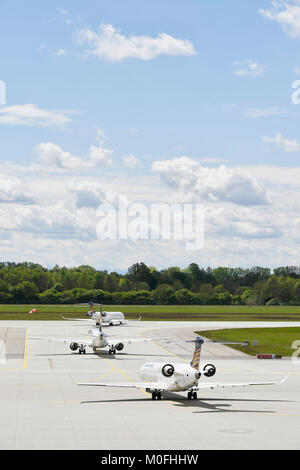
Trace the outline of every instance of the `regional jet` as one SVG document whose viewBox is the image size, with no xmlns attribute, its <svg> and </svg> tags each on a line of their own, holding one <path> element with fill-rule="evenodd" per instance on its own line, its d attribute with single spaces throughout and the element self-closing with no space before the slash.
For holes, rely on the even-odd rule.
<svg viewBox="0 0 300 470">
<path fill-rule="evenodd" d="M 138 383 L 80 383 L 77 385 L 86 386 L 111 387 L 119 387 L 145 389 L 147 393 L 152 393 L 152 400 L 156 399 L 161 400 L 161 393 L 166 391 L 175 392 L 188 391 L 187 396 L 188 400 L 197 400 L 197 391 L 204 389 L 209 389 L 231 387 L 239 387 L 280 384 L 284 382 L 288 376 L 280 382 L 207 382 L 199 383 L 202 376 L 211 377 L 215 375 L 216 371 L 216 367 L 212 364 L 205 364 L 200 366 L 200 356 L 201 350 L 204 340 L 202 337 L 197 337 L 195 341 L 195 348 L 193 357 L 190 364 L 168 364 L 153 362 L 148 362 L 143 365 L 140 371 L 140 377 L 145 381 Z"/>
<path fill-rule="evenodd" d="M 125 344 L 139 343 L 144 342 L 144 343 L 155 340 L 162 339 L 167 339 L 165 338 L 124 338 L 120 339 L 114 335 L 108 335 L 102 331 L 102 316 L 100 311 L 99 328 L 95 328 L 89 331 L 87 335 L 81 335 L 84 336 L 88 336 L 88 339 L 76 338 L 45 337 L 33 337 L 29 339 L 34 339 L 43 340 L 51 342 L 62 342 L 69 345 L 71 351 L 77 351 L 78 349 L 79 354 L 86 354 L 86 347 L 92 348 L 94 352 L 99 349 L 104 349 L 108 347 L 109 353 L 115 355 L 117 351 L 121 352 L 124 348 Z"/>
<path fill-rule="evenodd" d="M 96 326 L 99 326 L 100 318 L 100 314 L 102 314 L 102 325 L 106 326 L 127 325 L 124 314 L 121 312 L 112 312 L 102 311 L 102 305 L 101 308 L 101 312 L 96 312 L 93 303 L 89 301 L 90 309 L 87 315 L 91 322 L 95 322 Z M 84 322 L 88 321 L 84 319 L 72 318 L 67 318 L 62 315 L 60 315 L 64 320 Z"/>
</svg>

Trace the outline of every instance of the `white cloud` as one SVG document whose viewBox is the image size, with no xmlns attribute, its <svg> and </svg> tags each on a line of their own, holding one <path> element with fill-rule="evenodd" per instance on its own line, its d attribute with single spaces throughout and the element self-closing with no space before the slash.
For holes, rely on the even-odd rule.
<svg viewBox="0 0 300 470">
<path fill-rule="evenodd" d="M 105 148 L 99 144 L 98 146 L 92 145 L 89 150 L 89 158 L 82 158 L 62 150 L 59 146 L 51 142 L 46 143 L 42 143 L 35 146 L 34 150 L 38 157 L 39 162 L 43 164 L 43 166 L 50 169 L 67 170 L 73 170 L 83 168 L 91 168 L 106 165 L 112 165 L 111 155 L 113 151 Z M 43 167 L 40 167 L 34 164 L 31 170 L 43 170 Z"/>
<path fill-rule="evenodd" d="M 64 151 L 57 145 L 51 142 L 46 143 L 42 143 L 36 146 L 34 150 L 37 155 L 40 162 L 51 168 L 66 169 L 75 169 L 83 167 L 88 164 L 81 158 L 73 155 L 69 152 Z"/>
<path fill-rule="evenodd" d="M 235 68 L 233 72 L 234 75 L 239 76 L 247 76 L 255 78 L 261 75 L 265 69 L 267 67 L 266 66 L 257 62 L 255 62 L 251 60 L 245 60 L 245 61 L 241 63 L 237 62 L 234 63 Z"/>
<path fill-rule="evenodd" d="M 286 152 L 295 152 L 299 151 L 299 144 L 297 140 L 295 139 L 285 139 L 281 133 L 277 133 L 275 137 L 273 138 L 268 137 L 264 136 L 263 138 L 263 142 L 266 143 L 273 143 L 279 148 L 280 148 Z"/>
<path fill-rule="evenodd" d="M 267 117 L 270 116 L 286 114 L 286 111 L 281 110 L 277 107 L 271 107 L 273 108 L 261 109 L 254 109 L 256 108 L 246 110 L 244 113 L 246 117 L 253 118 Z"/>
<path fill-rule="evenodd" d="M 67 55 L 67 51 L 64 49 L 61 48 L 59 49 L 55 51 L 54 50 L 54 55 L 58 57 L 65 56 Z"/>
<path fill-rule="evenodd" d="M 130 58 L 135 58 L 143 60 L 150 60 L 160 55 L 192 55 L 196 54 L 193 44 L 188 40 L 177 39 L 170 35 L 163 33 L 154 38 L 149 36 L 140 36 L 132 35 L 127 37 L 122 34 L 110 24 L 101 24 L 97 31 L 90 29 L 83 29 L 76 32 L 74 36 L 75 43 L 81 46 L 88 46 L 85 52 L 90 55 L 106 59 L 113 62 L 121 61 Z"/>
<path fill-rule="evenodd" d="M 284 31 L 291 37 L 294 38 L 300 37 L 300 10 L 299 1 L 297 1 L 298 5 L 295 3 L 290 3 L 279 1 L 272 1 L 273 9 L 260 9 L 259 12 L 266 18 L 272 21 L 279 23 Z"/>
<path fill-rule="evenodd" d="M 91 181 L 83 180 L 74 180 L 69 185 L 69 189 L 72 193 L 76 195 L 76 207 L 79 208 L 85 207 L 88 208 L 97 208 L 101 204 L 110 204 L 115 205 L 117 202 L 117 193 L 107 190 L 100 184 L 96 182 L 91 183 Z"/>
<path fill-rule="evenodd" d="M 72 23 L 72 19 L 71 21 L 69 10 L 68 12 L 67 10 L 60 7 L 57 7 L 57 9 L 62 17 L 63 17 L 65 24 L 70 24 Z"/>
<path fill-rule="evenodd" d="M 282 187 L 286 186 L 285 193 L 287 188 L 293 186 L 299 190 L 300 180 L 300 167 L 295 166 L 291 167 L 276 166 L 270 165 L 258 165 L 256 166 L 249 166 L 245 167 L 245 171 L 251 174 L 265 184 L 269 185 L 274 185 L 278 187 Z"/>
<path fill-rule="evenodd" d="M 125 168 L 134 169 L 138 166 L 139 162 L 139 159 L 135 156 L 132 154 L 131 154 L 127 156 L 122 157 L 123 165 Z"/>
<path fill-rule="evenodd" d="M 170 185 L 162 185 L 160 180 L 154 175 L 142 179 L 131 176 L 121 181 L 117 174 L 108 180 L 99 176 L 74 178 L 65 173 L 61 176 L 53 175 L 24 177 L 19 187 L 27 188 L 30 180 L 30 188 L 38 199 L 38 203 L 28 206 L 2 203 L 0 209 L 0 256 L 8 260 L 24 260 L 34 261 L 51 266 L 57 263 L 61 265 L 73 265 L 88 264 L 110 270 L 125 270 L 138 259 L 148 264 L 155 265 L 162 268 L 174 264 L 174 258 L 178 265 L 185 267 L 197 257 L 201 255 L 201 263 L 205 266 L 231 265 L 229 266 L 274 265 L 292 264 L 298 255 L 300 218 L 299 185 L 299 168 L 261 167 L 245 167 L 242 173 L 251 174 L 259 181 L 263 182 L 271 192 L 271 202 L 267 208 L 263 205 L 239 205 L 230 197 L 226 199 L 223 195 L 226 190 L 220 183 L 218 173 L 210 173 L 212 183 L 206 185 L 209 191 L 213 182 L 218 190 L 217 198 L 210 199 L 199 190 L 192 193 L 194 201 L 205 200 L 205 234 L 204 249 L 198 252 L 187 252 L 184 248 L 184 243 L 175 240 L 109 240 L 101 241 L 96 238 L 96 227 L 98 220 L 95 210 L 98 204 L 109 203 L 117 207 L 117 194 L 121 192 L 134 202 L 143 202 L 147 205 L 165 201 L 179 204 L 186 201 L 185 194 L 188 194 L 188 185 L 193 182 L 191 176 L 182 171 L 182 175 L 186 180 L 183 192 L 178 189 L 178 183 Z M 199 178 L 199 161 L 190 169 L 196 173 L 195 178 Z M 244 192 L 248 193 L 248 187 L 246 183 L 243 188 Z M 193 192 L 196 185 L 192 184 L 191 188 Z M 223 192 L 221 197 L 220 186 Z"/>
<path fill-rule="evenodd" d="M 15 208 L 9 219 L 0 217 L 1 225 L 8 230 L 12 231 L 37 234 L 44 237 L 67 238 L 76 238 L 83 239 L 95 237 L 95 230 L 92 232 L 93 223 L 90 217 L 84 211 L 72 211 L 66 208 L 62 200 L 51 206 L 32 205 L 22 208 Z"/>
<path fill-rule="evenodd" d="M 105 148 L 99 143 L 99 145 L 98 146 L 92 145 L 90 146 L 89 153 L 91 160 L 92 165 L 106 165 L 111 166 L 113 163 L 111 158 L 112 150 Z"/>
<path fill-rule="evenodd" d="M 3 174 L 0 174 L 0 203 L 16 203 L 29 204 L 33 202 L 33 197 L 29 190 L 25 187 L 18 178 L 14 177 L 9 177 Z"/>
<path fill-rule="evenodd" d="M 273 227 L 273 226 L 266 224 L 262 225 L 255 223 L 251 221 L 240 220 L 240 221 L 230 223 L 226 227 L 222 227 L 219 233 L 223 236 L 227 236 L 231 238 L 236 237 L 243 239 L 266 239 L 270 238 L 272 239 L 281 238 L 283 235 L 283 231 Z"/>
<path fill-rule="evenodd" d="M 40 108 L 34 104 L 26 104 L 24 105 L 17 105 L 6 107 L 0 107 L 0 124 L 13 125 L 35 126 L 48 127 L 60 127 L 65 125 L 71 121 L 70 117 L 67 115 L 75 111 L 53 110 L 45 110 Z"/>
<path fill-rule="evenodd" d="M 193 200 L 198 199 L 198 200 L 214 202 L 230 202 L 241 205 L 254 205 L 269 204 L 269 199 L 267 193 L 258 183 L 256 179 L 239 168 L 232 168 L 222 165 L 217 168 L 204 167 L 197 161 L 187 157 L 183 157 L 170 160 L 162 161 L 157 161 L 153 163 L 152 170 L 158 174 L 169 185 L 173 188 L 178 189 Z"/>
<path fill-rule="evenodd" d="M 105 133 L 102 129 L 98 129 L 97 132 L 97 137 L 96 137 L 99 143 L 103 143 L 103 141 L 105 138 Z"/>
<path fill-rule="evenodd" d="M 105 132 L 101 129 L 98 129 L 97 132 L 96 140 L 98 144 L 99 145 L 91 145 L 89 149 L 89 154 L 91 161 L 91 165 L 106 165 L 111 166 L 113 163 L 111 157 L 111 156 L 113 152 L 112 150 L 104 147 Z"/>
</svg>

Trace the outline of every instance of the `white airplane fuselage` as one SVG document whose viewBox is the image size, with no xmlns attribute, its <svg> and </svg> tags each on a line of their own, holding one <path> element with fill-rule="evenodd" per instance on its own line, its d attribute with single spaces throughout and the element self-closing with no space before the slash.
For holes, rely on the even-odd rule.
<svg viewBox="0 0 300 470">
<path fill-rule="evenodd" d="M 124 314 L 121 312 L 102 312 L 102 322 L 103 326 L 111 326 L 115 324 L 124 324 L 126 323 Z M 100 318 L 100 312 L 95 312 L 91 314 L 91 315 L 96 324 L 99 324 Z"/>
<path fill-rule="evenodd" d="M 171 391 L 184 391 L 189 390 L 194 387 L 197 387 L 200 376 L 198 371 L 186 364 L 177 364 L 155 363 L 145 363 L 140 370 L 140 375 L 143 380 L 150 382 L 156 382 L 161 380 L 167 385 L 166 390 Z M 169 377 L 164 374 L 162 370 L 170 370 L 172 367 L 174 370 L 173 374 Z"/>
<path fill-rule="evenodd" d="M 89 346 L 94 349 L 103 349 L 110 345 L 109 342 L 109 336 L 104 333 L 100 333 L 94 330 L 89 330 L 89 333 L 91 341 Z M 123 349 L 124 345 L 120 342 L 115 345 L 115 347 L 120 351 Z"/>
<path fill-rule="evenodd" d="M 97 349 L 99 349 L 104 348 L 108 346 L 108 344 L 107 340 L 105 336 L 101 335 L 102 336 L 93 336 L 91 339 L 91 347 Z"/>
</svg>

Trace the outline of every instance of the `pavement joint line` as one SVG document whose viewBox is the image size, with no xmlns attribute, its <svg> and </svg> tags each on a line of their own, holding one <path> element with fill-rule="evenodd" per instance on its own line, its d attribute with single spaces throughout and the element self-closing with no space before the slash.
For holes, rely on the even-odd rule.
<svg viewBox="0 0 300 470">
<path fill-rule="evenodd" d="M 8 371 L 17 371 L 19 372 L 25 370 L 27 367 L 28 349 L 28 328 L 26 328 L 25 344 L 24 351 L 24 355 L 23 364 L 22 368 L 18 368 L 12 367 L 14 368 L 8 367 L 1 367 L 0 370 L 5 372 Z"/>
<path fill-rule="evenodd" d="M 27 367 L 28 351 L 28 328 L 26 328 L 25 344 L 24 353 L 24 358 L 22 370 L 25 370 Z"/>
</svg>

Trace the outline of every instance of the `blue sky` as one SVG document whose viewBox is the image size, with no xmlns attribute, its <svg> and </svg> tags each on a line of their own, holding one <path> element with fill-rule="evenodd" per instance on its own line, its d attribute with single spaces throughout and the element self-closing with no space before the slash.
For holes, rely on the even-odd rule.
<svg viewBox="0 0 300 470">
<path fill-rule="evenodd" d="M 292 81 L 299 79 L 300 1 L 272 2 L 268 0 L 186 1 L 86 1 L 42 2 L 30 1 L 0 1 L 0 80 L 5 81 L 7 92 L 6 105 L 0 106 L 1 163 L 4 186 L 0 195 L 0 209 L 4 223 L 1 257 L 5 259 L 27 259 L 47 264 L 82 264 L 96 250 L 98 254 L 94 259 L 98 267 L 118 269 L 118 254 L 123 253 L 124 264 L 142 260 L 151 264 L 152 253 L 156 253 L 157 263 L 184 266 L 193 261 L 206 265 L 296 264 L 298 236 L 297 201 L 300 142 L 299 125 L 300 106 L 291 103 Z M 87 200 L 91 185 L 98 188 L 99 203 L 121 191 L 136 202 L 191 202 L 209 205 L 206 226 L 206 253 L 178 253 L 178 245 L 174 242 L 155 244 L 115 242 L 112 246 L 92 239 L 82 241 L 78 227 L 61 239 L 61 222 L 55 218 L 55 204 L 60 204 L 68 220 L 85 221 L 93 233 L 94 207 L 87 207 L 84 214 L 71 188 L 75 180 L 86 184 Z M 258 203 L 249 205 L 243 191 Z M 27 224 L 29 220 L 40 227 L 31 231 Z M 291 219 L 294 223 L 290 233 L 285 226 Z M 196 182 L 189 179 L 193 172 L 197 175 Z M 223 163 L 226 171 L 215 172 Z M 73 246 L 76 237 L 81 248 Z M 155 162 L 163 162 L 158 171 Z M 264 220 L 266 209 L 270 219 Z M 15 187 L 23 188 L 16 195 Z M 175 171 L 179 164 L 182 174 Z M 123 159 L 130 156 L 130 164 Z"/>
<path fill-rule="evenodd" d="M 234 163 L 253 162 L 259 163 L 266 157 L 264 147 L 260 145 L 261 120 L 249 123 L 247 118 L 241 119 L 241 112 L 248 108 L 255 108 L 279 106 L 292 111 L 294 107 L 290 100 L 290 86 L 294 77 L 293 68 L 297 61 L 297 45 L 278 30 L 277 26 L 266 21 L 257 11 L 267 2 L 255 1 L 249 2 L 229 1 L 145 2 L 130 2 L 110 1 L 65 2 L 59 8 L 52 2 L 29 2 L 25 4 L 18 2 L 2 2 L 0 24 L 3 40 L 1 44 L 2 74 L 8 89 L 8 104 L 35 103 L 44 108 L 73 109 L 79 113 L 65 132 L 55 130 L 19 129 L 23 141 L 15 142 L 13 150 L 11 139 L 17 129 L 5 129 L 8 157 L 12 159 L 21 158 L 20 149 L 29 157 L 33 145 L 41 139 L 56 137 L 61 144 L 71 145 L 70 150 L 83 152 L 92 138 L 95 127 L 103 127 L 120 152 L 148 152 L 155 157 L 179 155 L 176 147 L 184 147 L 190 156 L 213 156 L 229 159 Z M 155 36 L 162 31 L 179 38 L 187 38 L 194 44 L 197 54 L 192 57 L 161 56 L 151 61 L 129 59 L 117 64 L 93 58 L 82 59 L 72 43 L 72 34 L 78 29 L 89 26 L 95 29 L 102 22 L 112 24 L 126 35 L 135 34 Z M 267 65 L 268 69 L 259 80 L 246 77 L 242 80 L 233 75 L 233 63 L 248 58 Z M 266 132 L 275 132 L 280 123 L 287 132 L 296 131 L 298 124 L 297 116 L 289 119 L 274 117 L 265 124 Z M 131 139 L 124 131 L 128 128 L 143 128 L 143 140 Z M 72 51 L 72 55 L 65 57 L 53 57 L 47 49 L 56 50 L 62 48 Z M 65 16 L 57 8 L 68 10 L 72 24 L 65 24 Z M 237 110 L 230 112 L 223 108 L 232 104 L 237 104 Z M 72 131 L 81 133 L 74 139 Z M 277 164 L 281 159 L 274 155 Z"/>
</svg>

